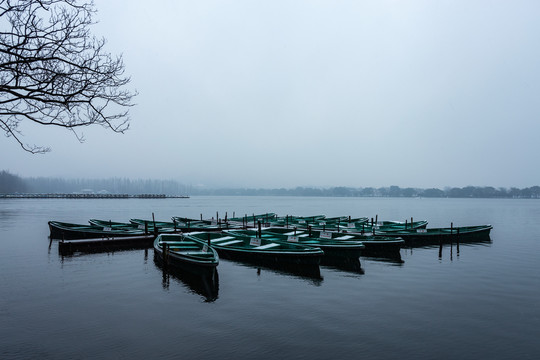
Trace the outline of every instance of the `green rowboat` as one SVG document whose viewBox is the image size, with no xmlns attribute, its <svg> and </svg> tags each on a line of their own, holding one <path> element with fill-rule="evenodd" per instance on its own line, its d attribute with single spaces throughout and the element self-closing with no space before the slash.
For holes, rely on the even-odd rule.
<svg viewBox="0 0 540 360">
<path fill-rule="evenodd" d="M 259 231 L 253 230 L 229 230 L 227 233 L 235 234 L 252 237 L 256 237 L 275 241 L 298 244 L 311 247 L 320 248 L 324 253 L 324 257 L 359 257 L 361 252 L 365 247 L 364 243 L 357 241 L 342 241 L 331 239 L 325 239 L 312 237 L 308 237 L 308 234 L 290 235 L 286 235 L 273 232 L 266 230 Z"/>
<path fill-rule="evenodd" d="M 376 236 L 377 235 L 403 238 L 407 244 L 412 243 L 418 244 L 423 243 L 436 243 L 442 240 L 453 240 L 465 242 L 472 240 L 488 240 L 490 239 L 489 235 L 492 228 L 492 225 L 480 225 L 476 226 L 455 227 L 441 228 L 414 229 L 410 230 L 397 230 L 375 231 Z"/>
<path fill-rule="evenodd" d="M 174 266 L 196 274 L 212 273 L 219 263 L 219 257 L 216 251 L 204 241 L 196 238 L 189 238 L 180 234 L 161 234 L 154 240 L 154 250 L 156 255 L 164 264 Z"/>
<path fill-rule="evenodd" d="M 399 238 L 393 237 L 382 236 L 364 235 L 352 233 L 344 233 L 307 229 L 290 229 L 273 227 L 266 229 L 266 231 L 289 236 L 301 236 L 311 238 L 319 238 L 345 242 L 349 241 L 354 242 L 361 242 L 365 247 L 360 254 L 368 256 L 387 254 L 395 254 L 400 252 L 400 250 L 404 244 L 404 240 Z"/>
<path fill-rule="evenodd" d="M 49 221 L 48 224 L 50 231 L 50 237 L 53 239 L 62 239 L 66 240 L 81 239 L 95 239 L 104 238 L 127 237 L 140 236 L 149 235 L 143 230 L 132 228 L 116 228 L 91 225 L 86 225 L 54 221 Z"/>
<path fill-rule="evenodd" d="M 240 260 L 265 263 L 270 263 L 282 265 L 318 265 L 324 253 L 320 248 L 316 248 L 305 246 L 299 244 L 289 243 L 224 232 L 199 232 L 195 233 L 186 234 L 186 238 L 209 242 L 213 248 L 217 250 L 221 257 Z"/>
</svg>

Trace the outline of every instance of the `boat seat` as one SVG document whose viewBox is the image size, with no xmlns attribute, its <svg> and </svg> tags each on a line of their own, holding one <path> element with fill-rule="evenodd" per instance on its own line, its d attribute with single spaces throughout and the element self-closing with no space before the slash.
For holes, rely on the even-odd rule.
<svg viewBox="0 0 540 360">
<path fill-rule="evenodd" d="M 175 251 L 178 253 L 185 255 L 213 255 L 212 252 L 194 251 Z"/>
<path fill-rule="evenodd" d="M 162 245 L 164 244 L 173 245 L 186 245 L 190 246 L 197 245 L 197 243 L 193 241 L 162 241 L 158 243 Z"/>
<path fill-rule="evenodd" d="M 229 241 L 224 243 L 216 244 L 218 246 L 225 246 L 237 243 L 241 243 L 244 241 L 242 240 L 231 240 L 233 241 Z M 232 238 L 234 237 L 229 237 Z"/>
<path fill-rule="evenodd" d="M 233 239 L 235 239 L 235 237 L 231 236 L 227 236 L 223 237 L 214 239 L 211 240 L 212 243 L 217 242 Z"/>
<path fill-rule="evenodd" d="M 196 250 L 202 248 L 199 246 L 170 246 L 170 250 L 173 251 L 178 251 L 187 250 L 185 251 L 192 250 Z"/>
<path fill-rule="evenodd" d="M 268 243 L 270 244 L 263 245 L 256 247 L 252 248 L 255 249 L 267 249 L 275 247 L 280 246 L 279 244 L 275 243 Z"/>
<path fill-rule="evenodd" d="M 334 240 L 347 240 L 355 237 L 351 235 L 346 235 L 344 236 L 334 238 Z"/>
<path fill-rule="evenodd" d="M 309 237 L 309 234 L 302 234 L 300 235 L 296 235 L 299 237 Z"/>
</svg>

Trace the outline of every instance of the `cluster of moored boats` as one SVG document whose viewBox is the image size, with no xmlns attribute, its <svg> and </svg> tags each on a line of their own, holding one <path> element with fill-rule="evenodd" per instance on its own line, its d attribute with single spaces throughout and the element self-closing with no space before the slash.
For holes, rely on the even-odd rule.
<svg viewBox="0 0 540 360">
<path fill-rule="evenodd" d="M 441 228 L 427 228 L 427 221 L 381 221 L 365 218 L 313 216 L 288 216 L 280 217 L 273 213 L 209 220 L 173 217 L 171 221 L 132 219 L 128 223 L 91 219 L 88 225 L 49 221 L 50 239 L 59 239 L 70 247 L 83 244 L 87 246 L 114 242 L 127 244 L 141 242 L 153 245 L 156 258 L 167 265 L 172 265 L 196 273 L 212 272 L 218 266 L 219 256 L 258 263 L 303 266 L 326 264 L 339 264 L 354 259 L 358 261 L 359 256 L 372 256 L 398 254 L 402 247 L 408 245 L 426 245 L 448 241 L 465 242 L 472 239 L 489 240 L 491 225 Z"/>
</svg>

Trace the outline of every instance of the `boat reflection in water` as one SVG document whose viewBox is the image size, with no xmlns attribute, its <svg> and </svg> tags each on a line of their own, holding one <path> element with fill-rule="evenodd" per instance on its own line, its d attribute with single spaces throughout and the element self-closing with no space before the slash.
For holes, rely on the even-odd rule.
<svg viewBox="0 0 540 360">
<path fill-rule="evenodd" d="M 219 277 L 217 269 L 213 269 L 213 272 L 202 274 L 195 274 L 170 265 L 166 266 L 160 261 L 159 257 L 154 256 L 154 263 L 162 272 L 162 284 L 164 289 L 168 290 L 170 286 L 170 281 L 171 277 L 187 287 L 192 293 L 202 296 L 206 302 L 213 302 L 218 299 L 219 287 Z"/>
<path fill-rule="evenodd" d="M 459 257 L 460 255 L 460 247 L 491 246 L 492 242 L 490 236 L 482 238 L 464 238 L 460 239 L 452 238 L 440 238 L 429 242 L 424 240 L 415 242 L 412 238 L 405 247 L 406 251 L 406 254 L 413 254 L 413 249 L 421 249 L 438 248 L 438 256 L 440 260 L 443 256 L 443 249 L 449 252 L 450 260 L 453 260 L 454 254 Z"/>
<path fill-rule="evenodd" d="M 374 254 L 372 255 L 362 254 L 361 258 L 372 261 L 375 261 L 388 263 L 394 265 L 400 266 L 404 264 L 404 260 L 402 259 L 400 251 L 396 253 L 386 254 Z"/>
<path fill-rule="evenodd" d="M 323 278 L 321 275 L 319 265 L 315 264 L 283 264 L 271 262 L 259 262 L 255 261 L 241 260 L 235 258 L 223 257 L 222 255 L 221 259 L 225 258 L 236 265 L 248 268 L 256 269 L 257 275 L 261 275 L 261 273 L 265 271 L 290 277 L 298 278 L 312 285 L 319 286 L 322 284 Z"/>
<path fill-rule="evenodd" d="M 362 269 L 360 260 L 358 256 L 351 257 L 339 256 L 332 256 L 325 255 L 322 260 L 321 263 L 322 266 L 328 267 L 336 269 L 343 271 L 355 273 L 360 274 L 364 274 L 364 270 Z"/>
<path fill-rule="evenodd" d="M 459 247 L 459 245 L 489 245 L 493 243 L 489 235 L 487 237 L 479 238 L 463 237 L 455 236 L 455 237 L 423 239 L 421 238 L 412 238 L 407 241 L 404 247 L 409 249 L 416 248 L 428 248 L 440 246 L 445 245 L 454 245 Z"/>
</svg>

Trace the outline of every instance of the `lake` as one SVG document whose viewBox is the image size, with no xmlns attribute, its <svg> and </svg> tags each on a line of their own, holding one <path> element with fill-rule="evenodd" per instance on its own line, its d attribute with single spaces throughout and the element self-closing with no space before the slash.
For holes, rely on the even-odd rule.
<svg viewBox="0 0 540 360">
<path fill-rule="evenodd" d="M 223 197 L 202 196 L 182 199 L 0 199 L 0 276 L 2 287 L 0 298 L 0 359 L 158 358 L 215 359 L 330 359 L 350 357 L 368 359 L 536 359 L 540 357 L 540 235 L 537 230 L 540 217 L 540 200 L 519 199 L 332 198 L 288 197 Z M 166 273 L 154 260 L 152 249 L 60 256 L 57 240 L 49 241 L 48 220 L 83 223 L 93 218 L 127 222 L 131 218 L 170 220 L 171 216 L 213 217 L 274 212 L 279 215 L 376 216 L 380 220 L 429 220 L 428 227 L 441 227 L 492 224 L 491 242 L 478 244 L 449 245 L 401 250 L 401 261 L 360 257 L 362 271 L 347 271 L 334 267 L 320 266 L 320 278 L 220 259 L 217 284 L 203 284 L 180 273 Z"/>
</svg>

